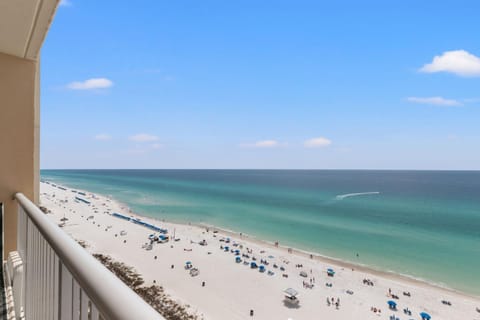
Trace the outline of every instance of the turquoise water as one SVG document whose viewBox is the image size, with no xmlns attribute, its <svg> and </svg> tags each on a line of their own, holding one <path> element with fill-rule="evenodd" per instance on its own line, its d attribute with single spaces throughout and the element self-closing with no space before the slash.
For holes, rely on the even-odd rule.
<svg viewBox="0 0 480 320">
<path fill-rule="evenodd" d="M 419 278 L 472 294 L 480 296 L 480 172 L 454 171 L 417 171 L 253 170 L 41 170 L 42 179 L 105 195 L 109 195 L 126 204 L 139 214 L 181 222 L 205 223 L 250 234 L 260 238 L 333 257 Z"/>
</svg>

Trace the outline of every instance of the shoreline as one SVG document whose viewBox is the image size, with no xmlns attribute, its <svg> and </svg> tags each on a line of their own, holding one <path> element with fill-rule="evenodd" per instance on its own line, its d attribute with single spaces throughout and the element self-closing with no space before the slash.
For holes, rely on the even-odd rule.
<svg viewBox="0 0 480 320">
<path fill-rule="evenodd" d="M 275 244 L 269 241 L 260 239 L 254 236 L 248 234 L 242 233 L 248 241 L 267 246 L 271 249 L 278 249 L 282 250 L 286 253 L 296 255 L 326 264 L 331 264 L 339 266 L 346 269 L 353 269 L 358 272 L 363 272 L 381 277 L 387 277 L 393 280 L 397 280 L 417 285 L 434 288 L 439 290 L 443 290 L 447 293 L 454 294 L 468 298 L 475 299 L 480 299 L 480 296 L 454 289 L 447 286 L 443 286 L 437 283 L 405 274 L 397 273 L 395 271 L 381 270 L 371 266 L 356 263 L 324 255 L 313 251 L 309 251 L 283 245 L 275 246 Z M 213 225 L 203 224 L 185 224 L 174 222 L 168 222 L 172 224 L 195 226 L 202 228 L 208 227 L 213 230 L 216 230 L 230 236 L 239 236 L 239 232 L 220 228 Z M 158 219 L 147 217 L 148 218 L 159 221 Z M 309 257 L 313 254 L 313 259 Z M 137 215 L 141 217 L 145 216 Z"/>
<path fill-rule="evenodd" d="M 59 188 L 41 183 L 41 204 L 51 210 L 48 217 L 74 239 L 83 241 L 87 245 L 86 250 L 92 254 L 103 254 L 132 267 L 145 281 L 146 285 L 159 285 L 164 288 L 165 293 L 200 319 L 230 319 L 234 320 L 261 319 L 312 319 L 320 317 L 335 320 L 348 320 L 353 319 L 372 320 L 393 315 L 404 320 L 406 312 L 412 312 L 407 319 L 415 318 L 421 312 L 428 312 L 434 320 L 469 319 L 479 319 L 480 298 L 465 293 L 440 287 L 429 283 L 316 254 L 284 246 L 260 239 L 254 236 L 201 223 L 179 223 L 156 217 L 142 216 L 112 197 L 56 184 Z M 143 225 L 113 216 L 115 212 L 168 230 L 169 241 L 160 243 L 152 242 L 148 245 L 150 235 L 156 233 Z M 299 293 L 300 305 L 294 308 L 281 300 L 287 287 Z M 186 261 L 190 261 L 201 272 L 193 276 L 186 267 Z M 71 190 L 84 191 L 83 200 L 79 200 Z M 399 308 L 388 308 L 387 302 L 394 298 Z M 334 268 L 334 276 L 328 276 L 327 268 Z M 252 267 L 253 262 L 263 266 L 263 273 L 258 266 Z M 240 249 L 237 257 L 233 249 Z M 255 311 L 255 317 L 250 316 L 251 310 Z"/>
<path fill-rule="evenodd" d="M 141 215 L 133 210 L 125 203 L 115 198 L 111 195 L 104 195 L 99 193 L 95 193 L 88 190 L 73 188 L 67 185 L 54 183 L 55 185 L 87 193 L 97 197 L 99 196 L 107 198 L 115 202 L 128 211 L 129 215 L 133 216 L 137 218 L 150 219 L 157 222 L 168 223 L 172 225 L 177 225 L 181 227 L 196 227 L 202 229 L 207 228 L 232 237 L 239 237 L 243 240 L 247 240 L 258 245 L 264 245 L 271 249 L 278 249 L 287 254 L 297 255 L 311 260 L 326 264 L 331 264 L 339 266 L 343 268 L 374 275 L 380 277 L 384 277 L 409 283 L 415 285 L 419 285 L 428 288 L 434 288 L 448 293 L 457 295 L 472 299 L 480 299 L 480 295 L 475 294 L 462 291 L 425 279 L 415 277 L 411 275 L 399 273 L 392 270 L 383 270 L 374 266 L 361 264 L 325 255 L 318 252 L 295 248 L 284 245 L 279 241 L 277 247 L 273 242 L 259 238 L 250 234 L 234 230 L 228 229 L 205 223 L 197 223 L 174 221 L 162 218 Z"/>
</svg>

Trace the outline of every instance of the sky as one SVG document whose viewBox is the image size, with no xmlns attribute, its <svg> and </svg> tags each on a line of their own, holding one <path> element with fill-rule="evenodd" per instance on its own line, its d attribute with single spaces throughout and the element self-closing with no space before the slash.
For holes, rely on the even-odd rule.
<svg viewBox="0 0 480 320">
<path fill-rule="evenodd" d="M 378 1 L 319 1 L 291 0 L 193 1 L 184 0 L 120 1 L 62 0 L 41 52 L 41 128 L 40 165 L 42 169 L 124 168 L 356 169 L 480 170 L 480 26 L 478 1 L 432 1 L 428 0 Z"/>
</svg>

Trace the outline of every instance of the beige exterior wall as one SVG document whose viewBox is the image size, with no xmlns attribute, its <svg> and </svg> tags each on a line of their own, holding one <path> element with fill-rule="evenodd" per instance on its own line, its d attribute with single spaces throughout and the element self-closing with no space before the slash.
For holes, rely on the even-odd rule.
<svg viewBox="0 0 480 320">
<path fill-rule="evenodd" d="M 17 192 L 21 192 L 34 201 L 38 202 L 39 156 L 39 89 L 38 62 L 20 58 L 0 53 L 0 200 L 4 205 L 4 254 L 16 249 L 17 213 L 17 204 L 11 197 Z"/>
</svg>

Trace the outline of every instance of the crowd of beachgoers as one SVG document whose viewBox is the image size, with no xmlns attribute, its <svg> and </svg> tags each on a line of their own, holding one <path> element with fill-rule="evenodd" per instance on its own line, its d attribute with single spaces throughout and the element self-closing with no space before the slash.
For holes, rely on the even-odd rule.
<svg viewBox="0 0 480 320">
<path fill-rule="evenodd" d="M 442 319 L 446 320 L 459 319 L 480 320 L 480 299 L 475 297 L 397 275 L 381 272 L 284 247 L 277 242 L 270 244 L 241 233 L 230 232 L 213 227 L 174 223 L 136 215 L 127 206 L 107 197 L 73 189 L 50 182 L 41 182 L 41 205 L 51 219 L 93 254 L 105 256 L 130 268 L 140 275 L 146 286 L 159 286 L 172 304 L 178 306 L 186 316 L 201 319 L 336 319 L 340 320 L 353 319 Z"/>
</svg>

